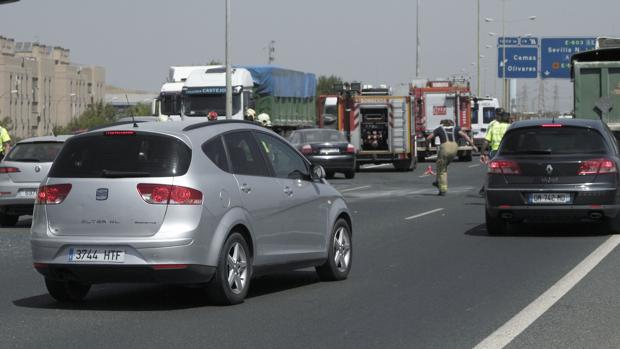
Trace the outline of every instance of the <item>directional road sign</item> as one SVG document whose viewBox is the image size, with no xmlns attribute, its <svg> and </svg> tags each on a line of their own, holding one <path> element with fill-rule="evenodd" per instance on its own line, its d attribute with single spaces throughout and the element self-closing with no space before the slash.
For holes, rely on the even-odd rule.
<svg viewBox="0 0 620 349">
<path fill-rule="evenodd" d="M 506 78 L 536 78 L 538 70 L 538 47 L 511 47 L 507 46 L 505 49 L 506 53 L 506 61 L 503 54 L 504 48 L 499 46 L 498 51 L 498 77 L 502 79 L 504 70 L 503 65 L 504 61 L 506 65 Z"/>
<path fill-rule="evenodd" d="M 541 38 L 541 78 L 570 78 L 570 61 L 573 54 L 585 51 L 595 49 L 595 38 Z"/>
</svg>

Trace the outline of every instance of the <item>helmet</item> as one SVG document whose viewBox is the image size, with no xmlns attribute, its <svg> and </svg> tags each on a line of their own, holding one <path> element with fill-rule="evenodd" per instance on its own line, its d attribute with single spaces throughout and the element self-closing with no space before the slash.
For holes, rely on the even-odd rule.
<svg viewBox="0 0 620 349">
<path fill-rule="evenodd" d="M 207 116 L 208 116 L 209 121 L 210 120 L 217 120 L 218 118 L 218 113 L 214 111 L 210 111 Z"/>
<path fill-rule="evenodd" d="M 271 123 L 269 115 L 266 113 L 262 113 L 258 115 L 257 120 L 259 122 L 264 126 L 267 127 L 271 127 Z"/>
<path fill-rule="evenodd" d="M 254 109 L 250 108 L 247 108 L 245 114 L 248 120 L 254 120 L 256 116 L 256 111 Z"/>
</svg>

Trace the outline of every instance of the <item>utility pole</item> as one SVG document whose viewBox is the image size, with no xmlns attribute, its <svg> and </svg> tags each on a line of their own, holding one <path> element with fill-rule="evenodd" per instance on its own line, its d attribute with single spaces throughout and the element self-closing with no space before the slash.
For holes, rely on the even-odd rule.
<svg viewBox="0 0 620 349">
<path fill-rule="evenodd" d="M 275 41 L 273 40 L 271 40 L 268 46 L 268 64 L 271 65 L 275 60 Z"/>
<path fill-rule="evenodd" d="M 417 0 L 416 17 L 416 78 L 420 78 L 420 61 L 421 51 L 420 30 L 420 0 Z"/>
<path fill-rule="evenodd" d="M 509 100 L 508 91 L 508 86 L 506 78 L 506 65 L 507 61 L 506 54 L 506 50 L 505 27 L 505 6 L 506 0 L 502 0 L 502 59 L 502 79 L 503 97 L 503 101 L 502 106 L 505 110 L 509 111 L 510 109 L 508 101 Z"/>
<path fill-rule="evenodd" d="M 553 108 L 553 110 L 554 113 L 559 113 L 559 91 L 557 81 L 554 86 Z"/>
<path fill-rule="evenodd" d="M 230 53 L 230 30 L 229 30 L 231 14 L 230 11 L 230 0 L 225 0 L 226 2 L 225 8 L 226 7 L 225 13 L 226 19 L 225 32 L 225 39 L 226 43 L 225 48 L 226 82 L 226 119 L 232 119 L 232 87 Z"/>
<path fill-rule="evenodd" d="M 480 31 L 480 0 L 477 0 L 477 46 L 476 44 L 477 50 L 477 68 L 476 91 L 477 91 L 475 96 L 480 97 L 481 92 L 480 81 Z"/>
<path fill-rule="evenodd" d="M 539 79 L 539 83 L 538 104 L 538 113 L 540 117 L 542 117 L 545 111 L 545 92 L 544 79 L 540 78 Z"/>
</svg>

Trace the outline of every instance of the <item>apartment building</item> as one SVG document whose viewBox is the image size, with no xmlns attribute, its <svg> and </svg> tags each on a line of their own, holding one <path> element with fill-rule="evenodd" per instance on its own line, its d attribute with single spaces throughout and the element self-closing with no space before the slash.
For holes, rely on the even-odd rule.
<svg viewBox="0 0 620 349">
<path fill-rule="evenodd" d="M 66 125 L 73 119 L 78 117 L 90 104 L 104 100 L 105 71 L 102 67 L 71 64 L 68 49 L 43 45 L 35 42 L 16 42 L 12 39 L 0 36 L 0 124 L 8 128 L 11 136 L 21 138 L 51 134 L 54 127 Z"/>
</svg>

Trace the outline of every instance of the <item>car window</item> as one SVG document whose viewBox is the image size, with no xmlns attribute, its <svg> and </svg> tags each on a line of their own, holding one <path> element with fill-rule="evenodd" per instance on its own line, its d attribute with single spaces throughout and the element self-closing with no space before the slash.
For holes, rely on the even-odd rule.
<svg viewBox="0 0 620 349">
<path fill-rule="evenodd" d="M 248 131 L 244 131 L 226 134 L 224 138 L 227 150 L 229 155 L 233 173 L 242 175 L 261 176 L 269 176 L 269 171 L 264 159 L 252 134 Z"/>
<path fill-rule="evenodd" d="M 516 129 L 507 133 L 500 149 L 500 154 L 528 154 L 532 155 L 563 154 L 607 154 L 608 148 L 601 134 L 597 131 L 589 128 L 564 126 L 565 127 L 540 127 Z"/>
<path fill-rule="evenodd" d="M 296 132 L 291 136 L 290 141 L 292 144 L 300 144 L 301 142 L 301 134 L 298 132 Z"/>
<path fill-rule="evenodd" d="M 68 140 L 52 166 L 49 176 L 54 177 L 101 178 L 112 177 L 116 178 L 131 177 L 166 177 L 179 176 L 185 174 L 189 167 L 191 159 L 191 149 L 179 139 L 163 135 L 135 132 L 111 131 L 74 137 Z"/>
<path fill-rule="evenodd" d="M 302 179 L 308 177 L 308 171 L 306 163 L 303 157 L 301 156 L 288 145 L 275 137 L 258 131 L 256 134 L 261 149 L 270 162 L 278 179 L 279 178 Z"/>
<path fill-rule="evenodd" d="M 483 123 L 486 124 L 491 123 L 495 118 L 495 108 L 493 107 L 484 107 L 483 110 Z"/>
<path fill-rule="evenodd" d="M 224 171 L 229 172 L 229 166 L 228 161 L 223 143 L 221 137 L 217 136 L 203 144 L 202 149 L 209 159 L 219 168 Z"/>
<path fill-rule="evenodd" d="M 14 146 L 5 159 L 5 161 L 27 162 L 53 162 L 63 146 L 63 142 L 33 142 L 31 143 L 20 143 Z"/>
</svg>

